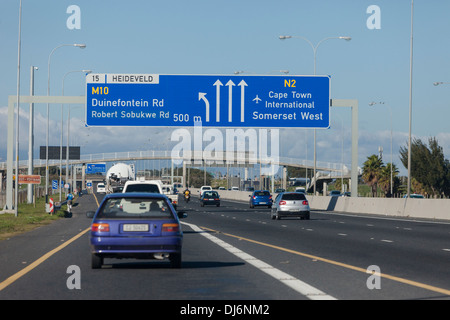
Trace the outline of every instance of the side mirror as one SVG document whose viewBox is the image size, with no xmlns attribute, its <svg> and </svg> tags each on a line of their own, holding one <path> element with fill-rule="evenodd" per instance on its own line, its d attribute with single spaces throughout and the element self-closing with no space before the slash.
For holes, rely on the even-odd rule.
<svg viewBox="0 0 450 320">
<path fill-rule="evenodd" d="M 178 211 L 177 214 L 178 218 L 183 219 L 183 218 L 187 218 L 187 213 L 184 211 Z"/>
<path fill-rule="evenodd" d="M 86 212 L 86 217 L 89 218 L 93 218 L 95 214 L 95 212 L 93 211 L 90 211 Z"/>
</svg>

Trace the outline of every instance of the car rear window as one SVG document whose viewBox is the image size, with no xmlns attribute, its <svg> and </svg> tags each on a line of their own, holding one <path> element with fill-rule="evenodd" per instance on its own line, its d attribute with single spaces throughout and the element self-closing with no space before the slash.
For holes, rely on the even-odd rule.
<svg viewBox="0 0 450 320">
<path fill-rule="evenodd" d="M 270 193 L 267 191 L 258 191 L 260 192 L 255 192 L 254 195 L 257 196 L 270 196 Z"/>
<path fill-rule="evenodd" d="M 207 198 L 214 198 L 218 197 L 218 193 L 217 192 L 205 191 L 204 193 L 204 197 Z"/>
<path fill-rule="evenodd" d="M 173 218 L 173 215 L 167 203 L 164 199 L 140 198 L 121 197 L 119 198 L 113 198 L 107 199 L 101 208 L 96 218 L 122 218 L 131 219 L 135 218 L 137 219 L 162 218 L 160 219 L 169 218 Z"/>
<path fill-rule="evenodd" d="M 153 184 L 131 184 L 126 187 L 126 192 L 142 192 L 159 193 L 159 189 L 157 185 Z"/>
<path fill-rule="evenodd" d="M 282 200 L 306 200 L 306 198 L 304 194 L 300 193 L 290 193 L 286 194 L 283 194 L 282 196 Z"/>
</svg>

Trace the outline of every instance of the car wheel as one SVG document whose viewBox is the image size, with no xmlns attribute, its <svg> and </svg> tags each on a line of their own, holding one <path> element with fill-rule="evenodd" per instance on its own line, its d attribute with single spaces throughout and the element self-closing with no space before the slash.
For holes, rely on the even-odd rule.
<svg viewBox="0 0 450 320">
<path fill-rule="evenodd" d="M 279 214 L 278 215 L 278 210 L 276 213 L 276 217 L 275 215 L 276 220 L 280 220 L 281 218 Z"/>
<path fill-rule="evenodd" d="M 103 261 L 103 257 L 100 256 L 96 254 L 92 253 L 91 256 L 91 268 L 94 269 L 98 269 L 102 267 Z"/>
<path fill-rule="evenodd" d="M 220 203 L 219 203 L 215 206 L 220 207 Z"/>
<path fill-rule="evenodd" d="M 171 255 L 170 253 L 169 259 L 172 267 L 175 268 L 181 268 L 182 264 L 182 257 L 181 253 L 172 253 Z"/>
</svg>

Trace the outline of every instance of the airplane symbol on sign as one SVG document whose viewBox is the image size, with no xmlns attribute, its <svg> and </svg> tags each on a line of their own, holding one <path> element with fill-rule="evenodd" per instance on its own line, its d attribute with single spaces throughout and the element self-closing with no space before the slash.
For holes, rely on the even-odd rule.
<svg viewBox="0 0 450 320">
<path fill-rule="evenodd" d="M 251 101 L 256 101 L 256 105 L 257 104 L 261 101 L 263 100 L 259 98 L 257 94 L 256 97 Z"/>
</svg>

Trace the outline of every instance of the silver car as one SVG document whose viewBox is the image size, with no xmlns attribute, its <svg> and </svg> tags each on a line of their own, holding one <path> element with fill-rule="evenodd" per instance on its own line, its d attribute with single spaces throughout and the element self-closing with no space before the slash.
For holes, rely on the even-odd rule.
<svg viewBox="0 0 450 320">
<path fill-rule="evenodd" d="M 309 204 L 306 198 L 305 194 L 296 192 L 283 192 L 278 195 L 272 205 L 271 218 L 279 220 L 282 217 L 299 217 L 302 219 L 310 220 L 310 209 Z"/>
</svg>

